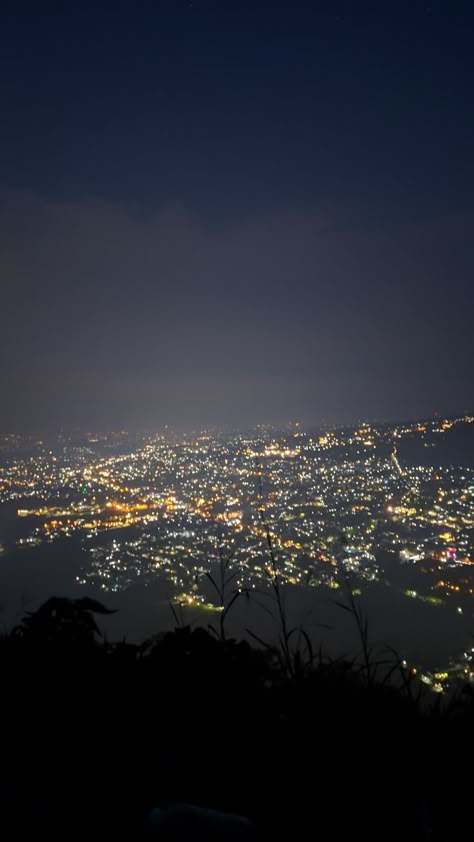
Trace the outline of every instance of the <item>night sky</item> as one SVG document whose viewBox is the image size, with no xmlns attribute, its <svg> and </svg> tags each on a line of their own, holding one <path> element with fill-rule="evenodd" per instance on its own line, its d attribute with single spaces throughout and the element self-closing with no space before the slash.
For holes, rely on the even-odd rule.
<svg viewBox="0 0 474 842">
<path fill-rule="evenodd" d="M 69 428 L 158 428 L 167 423 L 183 428 L 297 421 L 307 424 L 419 416 L 472 410 L 472 361 L 474 210 L 474 6 L 473 0 L 409 1 L 183 0 L 66 2 L 3 0 L 0 12 L 0 130 L 1 428 L 3 432 Z"/>
</svg>

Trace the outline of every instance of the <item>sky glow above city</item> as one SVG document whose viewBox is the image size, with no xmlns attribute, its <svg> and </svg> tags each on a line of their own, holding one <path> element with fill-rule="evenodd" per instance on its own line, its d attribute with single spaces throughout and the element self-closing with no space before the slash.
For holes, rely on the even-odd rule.
<svg viewBox="0 0 474 842">
<path fill-rule="evenodd" d="M 342 423 L 365 419 L 401 419 L 470 411 L 473 376 L 471 351 L 473 195 L 473 6 L 468 2 L 400 3 L 169 2 L 156 3 L 63 5 L 6 4 L 2 11 L 1 42 L 3 121 L 0 162 L 0 269 L 2 280 L 2 431 L 55 430 L 64 427 L 155 429 L 167 423 L 182 429 L 289 421 Z"/>
</svg>

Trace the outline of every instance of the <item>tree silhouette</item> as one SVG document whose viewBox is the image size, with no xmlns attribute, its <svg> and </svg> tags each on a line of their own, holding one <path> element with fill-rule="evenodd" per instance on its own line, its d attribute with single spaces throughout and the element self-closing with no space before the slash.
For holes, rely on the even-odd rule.
<svg viewBox="0 0 474 842">
<path fill-rule="evenodd" d="M 100 631 L 94 618 L 94 614 L 110 615 L 116 612 L 106 608 L 102 603 L 89 598 L 73 599 L 53 597 L 48 600 L 35 612 L 28 612 L 20 625 L 15 628 L 13 634 L 26 642 L 45 647 L 63 647 L 74 648 L 87 646 L 89 648 L 97 644 L 97 636 L 100 636 Z"/>
</svg>

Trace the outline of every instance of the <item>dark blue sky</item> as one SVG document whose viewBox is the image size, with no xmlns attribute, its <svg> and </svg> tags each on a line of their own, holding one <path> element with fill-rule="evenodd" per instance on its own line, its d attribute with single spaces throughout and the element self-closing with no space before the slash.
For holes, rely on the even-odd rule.
<svg viewBox="0 0 474 842">
<path fill-rule="evenodd" d="M 3 2 L 0 14 L 0 62 L 2 129 L 0 133 L 0 268 L 2 280 L 2 426 L 6 429 L 85 424 L 89 426 L 238 424 L 295 419 L 311 422 L 406 416 L 471 409 L 473 373 L 470 337 L 473 308 L 474 134 L 474 5 L 470 2 L 372 2 L 157 0 L 153 2 L 47 2 Z"/>
</svg>

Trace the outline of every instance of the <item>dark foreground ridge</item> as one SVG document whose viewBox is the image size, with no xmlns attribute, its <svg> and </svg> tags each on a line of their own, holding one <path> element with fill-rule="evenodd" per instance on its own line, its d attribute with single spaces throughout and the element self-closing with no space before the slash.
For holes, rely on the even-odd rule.
<svg viewBox="0 0 474 842">
<path fill-rule="evenodd" d="M 471 826 L 472 760 L 474 744 L 474 704 L 467 688 L 444 711 L 438 704 L 422 709 L 413 694 L 379 682 L 366 682 L 364 674 L 345 661 L 301 663 L 290 677 L 275 653 L 184 626 L 139 646 L 101 641 L 94 616 L 107 610 L 94 600 L 52 599 L 1 639 L 2 725 L 1 828 L 4 838 L 40 837 L 96 839 L 282 839 L 444 840 L 461 839 Z"/>
</svg>

